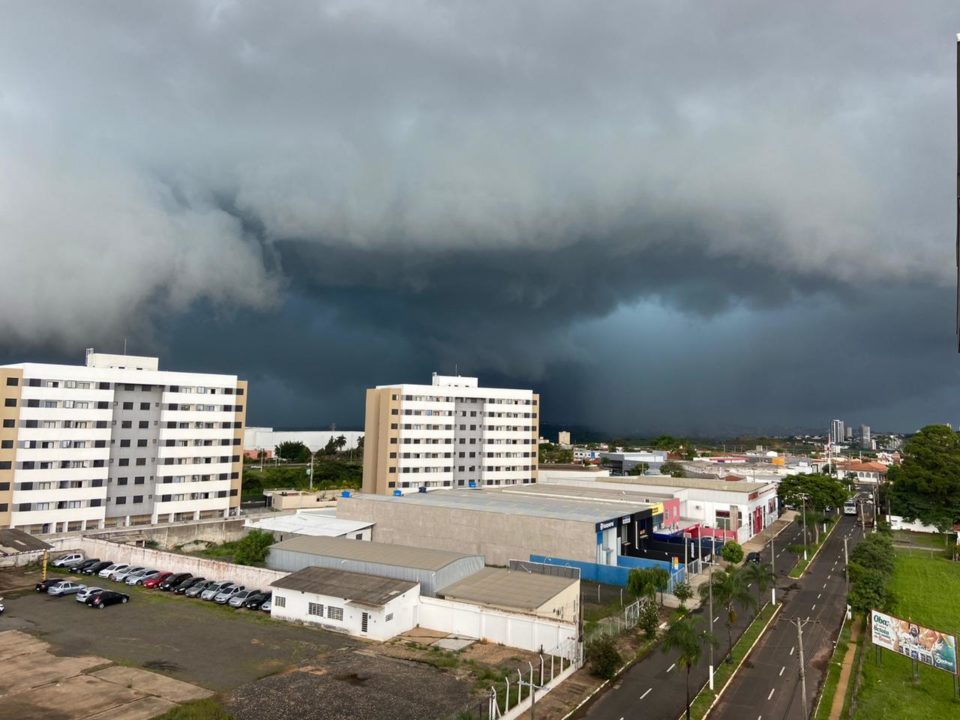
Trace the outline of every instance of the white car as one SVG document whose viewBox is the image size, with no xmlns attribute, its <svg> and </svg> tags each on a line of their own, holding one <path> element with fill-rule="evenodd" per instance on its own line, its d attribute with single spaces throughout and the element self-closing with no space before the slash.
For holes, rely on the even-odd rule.
<svg viewBox="0 0 960 720">
<path fill-rule="evenodd" d="M 76 593 L 76 602 L 85 603 L 91 596 L 103 591 L 103 588 L 97 587 L 85 587 L 85 588 Z"/>
<path fill-rule="evenodd" d="M 65 580 L 54 584 L 47 591 L 49 595 L 56 596 L 63 596 L 80 592 L 87 587 L 85 585 Z"/>
<path fill-rule="evenodd" d="M 134 573 L 128 576 L 125 581 L 127 585 L 142 585 L 144 580 L 146 580 L 159 574 L 161 571 L 154 569 L 148 569 L 138 573 Z"/>
<path fill-rule="evenodd" d="M 106 568 L 102 570 L 98 573 L 100 577 L 105 578 L 110 578 L 116 573 L 122 572 L 130 566 L 126 564 L 112 564 Z"/>
<path fill-rule="evenodd" d="M 133 574 L 144 571 L 146 568 L 139 566 L 128 566 L 120 571 L 113 573 L 110 579 L 116 582 L 124 582 L 126 578 Z"/>
<path fill-rule="evenodd" d="M 74 565 L 84 561 L 85 557 L 83 553 L 70 553 L 55 560 L 51 563 L 55 567 L 65 567 Z"/>
</svg>

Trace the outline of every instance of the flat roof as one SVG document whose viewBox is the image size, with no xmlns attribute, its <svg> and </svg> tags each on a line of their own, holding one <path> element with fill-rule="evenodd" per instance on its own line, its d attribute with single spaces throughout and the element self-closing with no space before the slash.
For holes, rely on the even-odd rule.
<svg viewBox="0 0 960 720">
<path fill-rule="evenodd" d="M 416 582 L 401 580 L 331 568 L 309 567 L 279 579 L 271 583 L 272 587 L 336 597 L 366 605 L 381 607 L 396 597 L 417 586 Z"/>
<path fill-rule="evenodd" d="M 287 533 L 303 535 L 338 537 L 349 533 L 361 531 L 372 526 L 374 523 L 342 519 L 325 514 L 310 512 L 276 516 L 251 521 L 247 521 L 246 527 L 272 532 Z"/>
<path fill-rule="evenodd" d="M 334 537 L 320 537 L 302 536 L 289 539 L 271 546 L 271 550 L 284 550 L 377 564 L 405 567 L 433 571 L 439 570 L 459 560 L 476 556 L 449 551 Z"/>
<path fill-rule="evenodd" d="M 580 580 L 517 570 L 511 570 L 499 568 L 485 568 L 436 592 L 442 597 L 507 608 L 534 611 Z"/>
<path fill-rule="evenodd" d="M 545 494 L 539 496 L 508 492 L 502 489 L 472 489 L 468 490 L 445 490 L 423 493 L 411 493 L 401 497 L 371 494 L 356 494 L 355 498 L 377 502 L 396 503 L 526 516 L 583 522 L 595 523 L 650 509 L 651 505 L 639 501 L 627 504 L 614 504 L 589 498 L 575 499 L 550 497 Z M 532 485 L 510 487 L 528 488 Z"/>
<path fill-rule="evenodd" d="M 610 482 L 661 487 L 670 487 L 684 489 L 695 489 L 743 493 L 763 492 L 769 489 L 776 489 L 776 484 L 745 481 L 733 481 L 729 482 L 715 479 L 689 478 L 677 478 L 665 476 L 625 476 L 623 477 L 597 478 L 596 483 L 605 483 Z"/>
<path fill-rule="evenodd" d="M 627 490 L 603 487 L 594 487 L 590 484 L 568 485 L 561 483 L 542 484 L 538 483 L 521 486 L 511 486 L 500 491 L 509 494 L 514 494 L 561 498 L 620 504 L 625 503 L 633 505 L 649 502 L 660 502 L 674 498 L 673 494 L 665 492 L 655 492 L 639 490 Z M 572 480 L 580 482 L 592 482 L 586 479 L 572 478 Z M 636 495 L 642 495 L 653 500 L 638 499 Z"/>
</svg>

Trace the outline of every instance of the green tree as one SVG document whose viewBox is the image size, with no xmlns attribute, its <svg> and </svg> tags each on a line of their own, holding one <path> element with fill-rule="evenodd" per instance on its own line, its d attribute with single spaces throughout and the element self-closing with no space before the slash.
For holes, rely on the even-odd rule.
<svg viewBox="0 0 960 720">
<path fill-rule="evenodd" d="M 684 471 L 683 466 L 676 462 L 669 461 L 661 464 L 660 469 L 661 474 L 677 478 L 680 478 L 684 477 Z"/>
<path fill-rule="evenodd" d="M 764 563 L 756 563 L 750 562 L 745 566 L 744 570 L 748 585 L 756 586 L 757 594 L 757 603 L 756 605 L 758 613 L 762 603 L 762 594 L 775 585 L 776 579 L 775 573 L 771 565 Z"/>
<path fill-rule="evenodd" d="M 652 445 L 654 449 L 672 451 L 678 450 L 683 444 L 682 440 L 669 435 L 660 435 L 653 440 Z"/>
<path fill-rule="evenodd" d="M 669 589 L 670 577 L 670 572 L 665 568 L 660 566 L 656 566 L 649 569 L 651 579 L 656 590 L 660 592 L 660 604 L 663 605 L 663 594 Z"/>
<path fill-rule="evenodd" d="M 778 495 L 781 504 L 793 506 L 799 508 L 804 504 L 802 497 L 806 496 L 805 506 L 809 509 L 815 509 L 821 511 L 828 507 L 840 508 L 849 496 L 848 490 L 842 482 L 829 476 L 820 474 L 800 474 L 786 477 L 781 481 L 778 487 Z"/>
<path fill-rule="evenodd" d="M 562 448 L 558 445 L 554 445 L 549 443 L 541 443 L 538 447 L 538 459 L 540 464 L 567 464 L 573 462 L 573 452 L 572 448 Z"/>
<path fill-rule="evenodd" d="M 889 468 L 887 478 L 890 485 L 891 510 L 909 520 L 918 519 L 922 522 L 942 528 L 947 528 L 960 521 L 960 435 L 944 425 L 931 425 L 923 428 L 904 445 L 902 465 Z"/>
<path fill-rule="evenodd" d="M 614 677 L 622 664 L 622 658 L 613 639 L 607 636 L 603 636 L 588 643 L 585 650 L 585 658 L 592 673 L 601 678 L 608 680 Z"/>
<path fill-rule="evenodd" d="M 335 441 L 335 445 L 337 452 L 342 452 L 343 448 L 346 446 L 347 442 L 345 436 L 341 434 L 337 437 Z"/>
<path fill-rule="evenodd" d="M 275 448 L 275 455 L 280 459 L 290 462 L 301 463 L 305 463 L 309 462 L 311 453 L 309 449 L 303 442 L 297 441 L 287 441 L 279 444 Z"/>
<path fill-rule="evenodd" d="M 881 571 L 869 568 L 864 568 L 851 561 L 850 566 L 851 589 L 848 597 L 848 601 L 852 609 L 862 613 L 866 613 L 873 609 L 886 610 L 892 602 L 892 598 L 888 588 L 888 576 Z"/>
<path fill-rule="evenodd" d="M 895 556 L 891 536 L 885 533 L 875 533 L 868 535 L 859 543 L 850 556 L 851 563 L 856 563 L 865 568 L 876 570 L 888 576 L 893 573 L 895 564 Z"/>
<path fill-rule="evenodd" d="M 274 538 L 272 533 L 259 530 L 252 530 L 237 542 L 234 557 L 235 563 L 241 565 L 255 565 L 264 562 L 270 546 L 274 543 Z"/>
<path fill-rule="evenodd" d="M 690 672 L 692 667 L 698 664 L 707 646 L 716 644 L 716 638 L 703 628 L 700 619 L 691 615 L 685 615 L 677 618 L 670 623 L 664 635 L 661 645 L 662 652 L 667 653 L 674 651 L 678 652 L 678 664 L 685 668 L 686 680 L 686 712 L 687 720 L 691 719 L 690 680 Z"/>
<path fill-rule="evenodd" d="M 714 603 L 725 609 L 725 622 L 728 632 L 728 648 L 732 648 L 732 630 L 737 620 L 737 606 L 750 609 L 754 604 L 755 600 L 748 587 L 745 574 L 741 568 L 735 567 L 730 567 L 726 569 L 713 572 L 711 582 L 702 584 L 700 588 L 701 599 L 707 600 L 711 585 Z M 728 662 L 733 660 L 728 654 Z"/>
<path fill-rule="evenodd" d="M 641 476 L 645 475 L 649 467 L 648 463 L 640 462 L 634 465 L 628 472 L 628 476 Z"/>
<path fill-rule="evenodd" d="M 657 587 L 657 581 L 652 568 L 634 568 L 629 572 L 627 580 L 627 588 L 636 598 L 655 598 Z"/>
<path fill-rule="evenodd" d="M 659 609 L 656 603 L 648 598 L 646 598 L 639 601 L 639 615 L 638 624 L 644 631 L 647 638 L 651 639 L 655 637 L 660 623 Z"/>
<path fill-rule="evenodd" d="M 742 546 L 738 543 L 732 540 L 730 540 L 723 545 L 721 551 L 721 556 L 726 562 L 736 564 L 742 561 L 744 556 L 744 552 Z"/>
<path fill-rule="evenodd" d="M 693 592 L 689 583 L 685 581 L 676 584 L 673 593 L 680 603 L 680 608 L 686 610 L 686 602 L 693 597 Z"/>
</svg>

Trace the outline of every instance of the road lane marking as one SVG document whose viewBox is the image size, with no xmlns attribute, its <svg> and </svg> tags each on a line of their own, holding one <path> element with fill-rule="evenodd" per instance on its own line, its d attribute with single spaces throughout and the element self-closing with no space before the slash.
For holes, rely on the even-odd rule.
<svg viewBox="0 0 960 720">
<path fill-rule="evenodd" d="M 818 593 L 817 600 L 821 599 L 822 593 Z"/>
<path fill-rule="evenodd" d="M 644 699 L 652 690 L 652 688 L 650 688 L 640 696 L 640 700 Z"/>
<path fill-rule="evenodd" d="M 791 656 L 793 655 L 795 650 L 795 646 L 791 648 L 789 655 Z"/>
<path fill-rule="evenodd" d="M 668 673 L 674 669 L 676 665 L 676 663 L 675 663 L 671 665 L 667 670 Z"/>
<path fill-rule="evenodd" d="M 811 611 L 814 611 L 816 607 L 816 603 L 815 602 L 812 606 Z"/>
<path fill-rule="evenodd" d="M 775 691 L 775 688 L 773 688 L 770 691 L 769 695 L 768 693 L 768 701 L 771 699 Z"/>
<path fill-rule="evenodd" d="M 809 622 L 810 621 L 810 617 L 809 614 L 805 620 L 805 622 Z"/>
<path fill-rule="evenodd" d="M 778 677 L 782 677 L 783 674 L 785 670 L 785 666 L 782 666 L 782 667 L 778 675 Z"/>
<path fill-rule="evenodd" d="M 720 618 L 720 616 L 716 616 L 718 617 L 714 618 L 714 623 L 718 622 Z"/>
</svg>

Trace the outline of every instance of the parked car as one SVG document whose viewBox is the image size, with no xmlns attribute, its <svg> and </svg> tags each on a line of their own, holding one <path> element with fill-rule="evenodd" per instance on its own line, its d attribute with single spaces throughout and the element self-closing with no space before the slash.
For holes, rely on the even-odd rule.
<svg viewBox="0 0 960 720">
<path fill-rule="evenodd" d="M 89 607 L 101 609 L 108 605 L 117 604 L 124 604 L 128 602 L 130 598 L 128 594 L 107 590 L 105 590 L 97 594 L 91 596 L 86 603 Z"/>
<path fill-rule="evenodd" d="M 48 578 L 40 582 L 36 583 L 35 587 L 35 591 L 39 593 L 46 593 L 50 587 L 57 583 L 61 582 L 61 578 Z"/>
<path fill-rule="evenodd" d="M 112 564 L 103 569 L 98 573 L 101 578 L 111 578 L 116 573 L 126 570 L 129 566 L 126 564 Z"/>
<path fill-rule="evenodd" d="M 55 567 L 66 567 L 84 561 L 85 557 L 83 553 L 70 553 L 55 560 L 51 564 Z"/>
<path fill-rule="evenodd" d="M 757 564 L 761 563 L 761 556 L 759 552 L 751 552 L 746 555 L 746 562 Z"/>
<path fill-rule="evenodd" d="M 254 610 L 260 609 L 263 603 L 269 601 L 272 597 L 272 593 L 268 592 L 260 592 L 249 595 L 243 603 L 243 608 Z"/>
<path fill-rule="evenodd" d="M 5 612 L 5 607 L 3 603 L 3 599 L 4 598 L 0 597 L 0 615 L 1 615 Z"/>
<path fill-rule="evenodd" d="M 60 582 L 52 584 L 46 593 L 53 596 L 65 596 L 70 594 L 74 594 L 86 588 L 85 585 L 65 580 L 61 580 Z"/>
<path fill-rule="evenodd" d="M 202 575 L 197 577 L 190 577 L 181 582 L 173 591 L 177 594 L 187 594 L 190 589 L 199 586 L 203 586 L 207 581 Z"/>
<path fill-rule="evenodd" d="M 85 568 L 82 572 L 87 575 L 97 575 L 104 569 L 108 567 L 112 564 L 110 561 L 101 561 Z"/>
<path fill-rule="evenodd" d="M 125 582 L 126 578 L 132 574 L 144 571 L 146 568 L 139 566 L 126 566 L 121 570 L 114 572 L 109 578 L 115 582 Z"/>
<path fill-rule="evenodd" d="M 83 561 L 72 566 L 73 571 L 79 573 L 83 573 L 87 568 L 92 566 L 100 562 L 100 558 L 91 558 Z"/>
<path fill-rule="evenodd" d="M 131 574 L 125 579 L 125 583 L 129 585 L 142 585 L 144 581 L 157 575 L 161 572 L 154 569 L 147 569 L 140 572 Z"/>
<path fill-rule="evenodd" d="M 232 607 L 239 608 L 243 606 L 246 600 L 255 595 L 261 592 L 257 589 L 241 589 L 228 599 L 228 604 Z"/>
<path fill-rule="evenodd" d="M 164 572 L 160 572 L 153 576 L 145 579 L 142 582 L 143 587 L 157 589 L 164 580 L 172 575 L 172 572 Z"/>
<path fill-rule="evenodd" d="M 185 596 L 193 598 L 200 597 L 202 593 L 208 589 L 219 585 L 214 581 L 201 581 L 203 582 L 198 582 L 190 586 L 184 593 Z"/>
<path fill-rule="evenodd" d="M 175 590 L 176 586 L 193 576 L 189 573 L 177 573 L 168 575 L 158 586 L 160 590 L 167 591 L 171 591 Z"/>
<path fill-rule="evenodd" d="M 76 601 L 82 603 L 86 603 L 91 596 L 104 591 L 104 588 L 90 586 L 76 593 Z"/>
<path fill-rule="evenodd" d="M 259 609 L 264 612 L 270 613 L 272 609 L 272 596 L 262 603 Z"/>
<path fill-rule="evenodd" d="M 214 597 L 214 601 L 219 604 L 227 604 L 232 597 L 245 590 L 245 586 L 239 585 L 231 585 L 228 587 L 223 589 Z"/>
<path fill-rule="evenodd" d="M 217 595 L 229 589 L 233 586 L 232 582 L 224 581 L 226 582 L 215 582 L 202 591 L 200 597 L 204 600 L 209 600 L 211 601 L 215 599 Z"/>
</svg>

